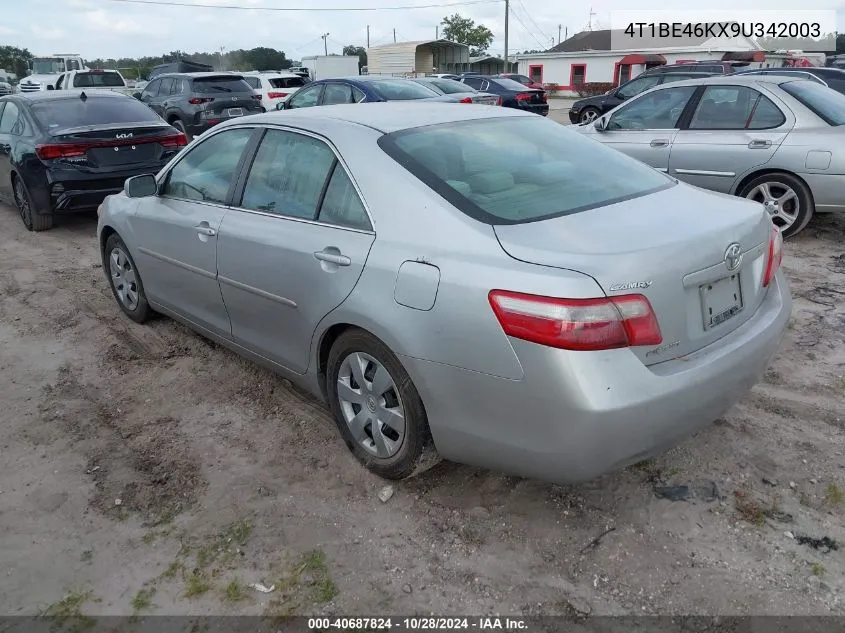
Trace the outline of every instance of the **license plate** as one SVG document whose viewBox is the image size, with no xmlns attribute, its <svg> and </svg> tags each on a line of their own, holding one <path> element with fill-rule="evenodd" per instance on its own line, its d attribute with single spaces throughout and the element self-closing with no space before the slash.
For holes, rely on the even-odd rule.
<svg viewBox="0 0 845 633">
<path fill-rule="evenodd" d="M 708 330 L 721 324 L 732 318 L 743 309 L 743 301 L 741 291 L 740 276 L 738 273 L 701 286 L 700 291 L 704 329 Z"/>
<path fill-rule="evenodd" d="M 231 108 L 227 110 L 230 117 L 241 116 L 243 115 L 243 109 L 241 108 Z"/>
</svg>

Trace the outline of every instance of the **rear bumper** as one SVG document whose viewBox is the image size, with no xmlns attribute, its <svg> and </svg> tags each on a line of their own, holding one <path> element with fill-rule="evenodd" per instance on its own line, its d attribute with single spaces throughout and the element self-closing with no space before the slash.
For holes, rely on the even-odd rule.
<svg viewBox="0 0 845 633">
<path fill-rule="evenodd" d="M 824 174 L 814 173 L 799 173 L 798 175 L 806 181 L 812 192 L 816 210 L 818 212 L 841 212 L 845 211 L 845 175 Z"/>
<path fill-rule="evenodd" d="M 721 340 L 686 357 L 646 368 L 628 349 L 584 353 L 562 351 L 510 339 L 525 372 L 522 380 L 510 380 L 408 357 L 401 358 L 424 400 L 436 448 L 443 458 L 565 484 L 586 481 L 658 453 L 719 418 L 755 384 L 780 345 L 791 311 L 791 299 L 783 273 L 779 273 L 755 316 Z"/>
</svg>

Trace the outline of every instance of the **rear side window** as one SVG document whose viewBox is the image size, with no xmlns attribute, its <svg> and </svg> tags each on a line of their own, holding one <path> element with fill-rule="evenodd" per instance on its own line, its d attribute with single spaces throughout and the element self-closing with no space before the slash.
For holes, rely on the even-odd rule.
<svg viewBox="0 0 845 633">
<path fill-rule="evenodd" d="M 244 79 L 249 86 L 253 89 L 261 89 L 261 83 L 259 77 L 249 77 L 245 77 Z"/>
<path fill-rule="evenodd" d="M 2 117 L 0 117 L 0 133 L 5 134 L 20 134 L 20 111 L 18 107 L 14 102 L 8 101 L 5 106 L 2 112 Z"/>
<path fill-rule="evenodd" d="M 73 79 L 73 87 L 77 88 L 94 87 L 124 87 L 125 83 L 118 73 L 112 73 L 104 72 L 100 73 L 94 72 L 77 72 Z"/>
<path fill-rule="evenodd" d="M 78 126 L 132 123 L 144 123 L 161 122 L 160 118 L 148 107 L 132 97 L 98 97 L 89 95 L 87 100 L 74 98 L 51 100 L 33 104 L 31 109 L 37 120 L 48 130 L 58 130 Z"/>
<path fill-rule="evenodd" d="M 410 80 L 395 80 L 387 79 L 374 82 L 371 85 L 373 90 L 379 94 L 384 100 L 411 100 L 429 98 L 438 96 L 438 94 L 428 88 Z"/>
<path fill-rule="evenodd" d="M 821 84 L 805 81 L 795 81 L 781 84 L 781 88 L 787 93 L 792 96 L 830 125 L 837 126 L 845 124 L 845 95 Z"/>
<path fill-rule="evenodd" d="M 303 78 L 299 77 L 281 78 L 273 78 L 269 79 L 270 85 L 274 88 L 287 88 L 300 87 L 306 84 Z"/>
<path fill-rule="evenodd" d="M 674 185 L 673 181 L 654 169 L 620 152 L 540 117 L 508 117 L 457 122 L 396 132 L 381 137 L 378 144 L 398 162 L 464 213 L 489 224 L 517 224 L 572 214 L 650 193 Z"/>
<path fill-rule="evenodd" d="M 211 77 L 207 78 L 196 78 L 193 82 L 193 88 L 194 92 L 201 94 L 241 93 L 246 92 L 251 92 L 252 90 L 249 85 L 242 79 L 234 79 L 230 77 Z"/>
<path fill-rule="evenodd" d="M 778 108 L 767 98 L 756 90 L 741 86 L 708 86 L 705 90 L 688 127 L 692 129 L 763 129 L 777 127 L 785 122 L 785 118 Z"/>
</svg>

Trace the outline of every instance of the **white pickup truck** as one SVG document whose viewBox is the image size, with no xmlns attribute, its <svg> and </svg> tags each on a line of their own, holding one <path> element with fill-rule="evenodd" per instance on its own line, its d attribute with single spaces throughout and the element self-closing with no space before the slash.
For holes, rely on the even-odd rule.
<svg viewBox="0 0 845 633">
<path fill-rule="evenodd" d="M 84 70 L 74 70 L 61 74 L 56 81 L 55 90 L 87 91 L 94 90 L 109 90 L 131 96 L 135 91 L 128 87 L 120 72 L 116 70 L 100 69 L 88 69 Z"/>
</svg>

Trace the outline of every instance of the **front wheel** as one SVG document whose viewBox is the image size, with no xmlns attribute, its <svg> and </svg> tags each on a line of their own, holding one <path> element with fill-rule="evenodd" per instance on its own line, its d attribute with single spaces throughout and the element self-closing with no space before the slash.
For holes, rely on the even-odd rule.
<svg viewBox="0 0 845 633">
<path fill-rule="evenodd" d="M 596 120 L 600 115 L 599 109 L 592 107 L 587 107 L 580 113 L 579 118 L 579 122 L 582 124 L 587 124 L 592 122 Z"/>
<path fill-rule="evenodd" d="M 814 204 L 811 192 L 807 186 L 798 178 L 788 173 L 770 173 L 755 178 L 749 182 L 739 191 L 738 195 L 761 203 L 767 211 L 773 223 L 781 232 L 784 238 L 791 237 L 805 228 L 814 213 Z"/>
<path fill-rule="evenodd" d="M 440 461 L 434 449 L 423 403 L 407 372 L 387 346 L 371 334 L 359 329 L 351 329 L 340 335 L 331 348 L 327 368 L 327 389 L 329 403 L 336 423 L 348 447 L 371 472 L 389 479 L 401 479 L 423 471 Z"/>
</svg>

